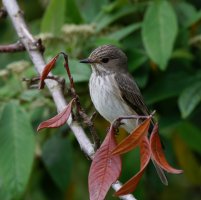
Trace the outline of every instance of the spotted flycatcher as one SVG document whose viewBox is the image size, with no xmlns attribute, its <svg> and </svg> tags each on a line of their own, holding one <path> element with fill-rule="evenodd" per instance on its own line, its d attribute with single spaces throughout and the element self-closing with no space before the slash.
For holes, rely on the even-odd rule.
<svg viewBox="0 0 201 200">
<path fill-rule="evenodd" d="M 139 89 L 131 74 L 128 73 L 127 57 L 123 51 L 116 47 L 112 45 L 104 45 L 97 48 L 91 53 L 89 57 L 80 61 L 82 63 L 89 63 L 92 69 L 92 73 L 90 78 L 89 85 L 90 95 L 93 103 L 96 109 L 107 121 L 112 122 L 116 119 L 121 116 L 138 115 L 149 115 L 149 112 L 144 102 L 143 98 Z M 137 124 L 135 119 L 124 120 L 122 127 L 126 129 L 129 133 L 133 130 Z M 162 169 L 154 162 L 154 164 L 160 177 L 162 182 L 167 185 L 167 180 Z"/>
</svg>

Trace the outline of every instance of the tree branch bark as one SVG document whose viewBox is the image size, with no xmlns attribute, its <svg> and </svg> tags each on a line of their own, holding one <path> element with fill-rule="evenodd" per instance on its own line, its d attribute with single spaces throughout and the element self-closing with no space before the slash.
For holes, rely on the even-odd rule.
<svg viewBox="0 0 201 200">
<path fill-rule="evenodd" d="M 26 50 L 24 46 L 21 42 L 16 42 L 18 43 L 4 45 L 0 45 L 0 53 L 10 53 L 21 52 Z"/>
<path fill-rule="evenodd" d="M 21 42 L 24 46 L 30 57 L 35 67 L 36 71 L 40 74 L 41 74 L 45 65 L 45 62 L 41 52 L 40 51 L 37 45 L 37 40 L 33 38 L 33 37 L 29 31 L 23 17 L 23 13 L 20 9 L 16 1 L 17 0 L 2 0 L 3 4 L 4 7 L 12 22 L 18 36 Z M 94 147 L 94 146 L 86 135 L 82 127 L 79 126 L 76 122 L 72 121 L 71 117 L 67 122 L 67 123 L 74 134 L 82 150 L 83 150 L 92 160 L 95 152 Z M 54 101 L 57 108 L 57 111 L 60 112 L 64 109 L 67 104 L 62 93 L 59 85 L 56 81 L 52 80 L 45 80 L 47 86 L 52 96 Z M 129 195 L 121 196 L 120 199 L 127 200 L 135 200 L 134 196 L 130 194 Z M 112 185 L 113 189 L 116 191 L 121 187 L 121 183 L 118 181 Z"/>
</svg>

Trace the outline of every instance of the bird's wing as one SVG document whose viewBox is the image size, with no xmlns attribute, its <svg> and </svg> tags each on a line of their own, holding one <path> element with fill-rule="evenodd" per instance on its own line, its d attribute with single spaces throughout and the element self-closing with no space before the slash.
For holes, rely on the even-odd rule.
<svg viewBox="0 0 201 200">
<path fill-rule="evenodd" d="M 118 84 L 119 89 L 122 97 L 125 102 L 139 115 L 149 115 L 149 112 L 147 107 L 144 102 L 143 98 L 139 89 L 137 85 L 130 74 L 119 73 L 115 75 L 115 80 Z M 153 163 L 159 176 L 161 181 L 164 185 L 168 185 L 168 182 L 163 170 L 160 166 L 157 165 L 153 159 Z M 151 125 L 153 126 L 154 124 L 153 119 Z M 151 130 L 153 128 L 152 126 Z"/>
<path fill-rule="evenodd" d="M 143 98 L 139 89 L 137 85 L 133 79 L 130 74 L 119 73 L 115 75 L 115 81 L 116 81 L 120 91 L 122 97 L 125 102 L 139 115 L 148 115 L 149 113 L 149 112 L 144 102 Z"/>
</svg>

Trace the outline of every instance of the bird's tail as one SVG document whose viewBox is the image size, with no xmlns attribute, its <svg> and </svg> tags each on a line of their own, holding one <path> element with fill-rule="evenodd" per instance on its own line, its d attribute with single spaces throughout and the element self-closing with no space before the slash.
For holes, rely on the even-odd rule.
<svg viewBox="0 0 201 200">
<path fill-rule="evenodd" d="M 152 161 L 154 165 L 158 175 L 162 183 L 167 186 L 168 185 L 168 181 L 165 174 L 163 170 L 159 165 L 158 167 L 158 165 L 152 158 Z"/>
</svg>

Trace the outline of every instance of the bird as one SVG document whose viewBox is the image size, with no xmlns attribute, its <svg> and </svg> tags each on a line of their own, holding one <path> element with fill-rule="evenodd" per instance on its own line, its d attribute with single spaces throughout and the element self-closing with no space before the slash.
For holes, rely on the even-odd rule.
<svg viewBox="0 0 201 200">
<path fill-rule="evenodd" d="M 86 63 L 91 65 L 92 72 L 89 81 L 89 90 L 91 99 L 98 113 L 109 122 L 112 123 L 113 121 L 121 116 L 138 115 L 140 116 L 149 115 L 150 113 L 145 103 L 139 88 L 133 77 L 128 70 L 128 59 L 125 53 L 119 48 L 113 45 L 108 44 L 98 47 L 92 51 L 88 58 L 80 60 L 81 63 Z M 122 125 L 122 126 L 129 134 L 138 124 L 138 120 L 134 119 L 124 119 Z M 163 184 L 167 185 L 168 183 L 167 179 L 162 169 L 152 160 L 159 176 Z"/>
</svg>

